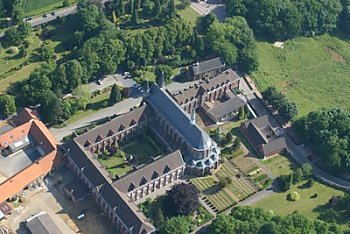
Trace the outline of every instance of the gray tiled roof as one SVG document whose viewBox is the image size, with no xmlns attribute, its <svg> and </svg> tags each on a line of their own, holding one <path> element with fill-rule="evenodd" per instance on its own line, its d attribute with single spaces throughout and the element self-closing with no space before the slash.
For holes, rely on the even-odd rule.
<svg viewBox="0 0 350 234">
<path fill-rule="evenodd" d="M 272 136 L 271 130 L 272 132 L 271 123 L 269 116 L 265 115 L 246 122 L 244 124 L 249 135 L 249 137 L 253 142 L 255 146 L 255 147 L 260 146 L 261 146 L 264 155 L 269 155 L 274 152 L 287 148 L 285 138 L 283 137 Z M 270 135 L 271 133 L 271 136 L 267 136 Z"/>
<path fill-rule="evenodd" d="M 192 68 L 193 73 L 195 76 L 203 73 L 211 71 L 217 69 L 225 67 L 225 65 L 224 61 L 220 58 L 219 57 L 217 58 L 213 58 L 215 59 L 208 60 L 201 62 L 197 65 L 193 65 Z"/>
<path fill-rule="evenodd" d="M 79 168 L 84 168 L 83 173 L 95 187 L 99 187 L 100 189 L 101 195 L 104 199 L 108 203 L 110 207 L 115 208 L 116 215 L 118 215 L 128 228 L 133 227 L 133 233 L 138 233 L 140 234 L 153 232 L 155 229 L 151 223 L 147 219 L 139 210 L 133 202 L 129 201 L 129 199 L 126 195 L 121 192 L 116 190 L 112 185 L 112 181 L 109 177 L 108 173 L 103 169 L 97 160 L 93 158 L 93 155 L 89 151 L 84 149 L 81 145 L 73 140 L 65 145 L 65 149 L 69 151 L 69 154 L 72 160 L 77 164 Z"/>
<path fill-rule="evenodd" d="M 148 109 L 147 105 L 144 105 L 116 118 L 102 125 L 98 126 L 79 136 L 75 138 L 76 141 L 82 145 L 84 145 L 86 141 L 89 141 L 91 145 L 92 144 L 96 143 L 96 140 L 98 136 L 100 136 L 102 141 L 108 137 L 111 130 L 114 134 L 115 134 L 120 131 L 120 127 L 123 126 L 124 128 L 128 128 L 132 123 L 132 121 L 135 121 L 134 125 L 135 124 L 139 123 L 139 122 L 144 120 L 152 114 L 148 111 Z"/>
<path fill-rule="evenodd" d="M 61 231 L 48 214 L 44 213 L 46 214 L 41 214 L 29 220 L 26 225 L 32 234 L 63 234 Z"/>
<path fill-rule="evenodd" d="M 214 117 L 214 118 L 219 119 L 219 118 L 228 114 L 242 107 L 246 104 L 244 100 L 237 96 L 234 97 L 222 103 L 220 103 L 216 105 L 207 112 Z"/>
<path fill-rule="evenodd" d="M 266 144 L 262 145 L 262 147 L 264 155 L 270 155 L 270 154 L 280 150 L 282 149 L 286 149 L 287 147 L 287 145 L 284 137 L 280 137 L 280 138 L 275 139 L 271 141 Z"/>
<path fill-rule="evenodd" d="M 205 81 L 201 81 L 196 85 L 189 89 L 179 92 L 173 92 L 172 95 L 175 100 L 179 103 L 182 104 L 208 92 L 223 85 L 236 80 L 240 79 L 240 77 L 236 72 L 231 69 L 228 69 L 217 76 Z"/>
<path fill-rule="evenodd" d="M 158 178 L 168 172 L 165 169 L 167 165 L 171 171 L 175 169 L 185 165 L 180 151 L 178 150 L 170 154 L 161 158 L 150 164 L 114 182 L 112 185 L 123 193 L 127 193 L 129 189 L 131 183 L 133 183 L 136 189 L 141 186 L 141 184 L 144 177 L 147 183 L 151 181 L 156 178 L 153 178 L 154 173 L 158 174 Z"/>
<path fill-rule="evenodd" d="M 201 150 L 207 149 L 210 145 L 211 141 L 210 137 L 201 129 L 195 124 L 193 126 L 190 122 L 190 115 L 181 108 L 178 105 L 166 92 L 162 90 L 155 84 L 151 87 L 150 94 L 146 100 L 151 106 L 160 112 L 173 128 L 177 130 L 182 136 L 193 148 Z"/>
</svg>

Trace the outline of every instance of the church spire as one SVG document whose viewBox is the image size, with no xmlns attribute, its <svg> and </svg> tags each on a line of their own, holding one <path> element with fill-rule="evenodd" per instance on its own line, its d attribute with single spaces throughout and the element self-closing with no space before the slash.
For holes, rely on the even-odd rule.
<svg viewBox="0 0 350 234">
<path fill-rule="evenodd" d="M 191 123 L 190 121 L 191 125 L 195 125 L 196 123 L 196 111 L 195 113 L 196 109 L 194 108 L 191 115 Z"/>
</svg>

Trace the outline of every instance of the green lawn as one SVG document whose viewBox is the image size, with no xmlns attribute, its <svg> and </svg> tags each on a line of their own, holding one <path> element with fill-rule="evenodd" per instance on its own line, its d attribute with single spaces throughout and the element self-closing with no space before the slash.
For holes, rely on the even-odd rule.
<svg viewBox="0 0 350 234">
<path fill-rule="evenodd" d="M 121 148 L 124 152 L 128 154 L 133 156 L 137 161 L 138 165 L 146 163 L 148 163 L 151 158 L 151 157 L 155 157 L 161 155 L 163 152 L 149 134 L 147 132 L 144 134 L 138 135 L 136 138 L 131 141 Z"/>
<path fill-rule="evenodd" d="M 197 25 L 196 24 L 197 19 L 200 17 L 199 13 L 197 12 L 192 8 L 190 6 L 184 9 L 181 9 L 181 1 L 179 0 L 175 0 L 175 3 L 178 10 L 178 12 L 181 18 L 188 22 L 193 26 Z"/>
<path fill-rule="evenodd" d="M 51 12 L 58 9 L 63 8 L 63 0 L 24 0 L 22 4 L 24 11 L 25 16 L 40 16 L 44 14 L 45 13 L 49 14 Z M 78 1 L 76 0 L 70 2 L 75 3 Z"/>
<path fill-rule="evenodd" d="M 65 125 L 68 125 L 73 123 L 79 120 L 96 112 L 100 109 L 104 107 L 104 103 L 107 102 L 110 94 L 110 90 L 106 91 L 108 92 L 103 93 L 92 98 L 90 103 L 87 105 L 87 109 L 83 110 L 79 110 L 66 121 L 65 120 Z"/>
<path fill-rule="evenodd" d="M 290 191 L 294 191 L 298 192 L 301 198 L 299 201 L 293 202 L 286 199 L 288 192 L 282 193 L 275 193 L 266 198 L 259 201 L 252 206 L 256 207 L 260 207 L 267 210 L 272 210 L 275 214 L 282 215 L 286 215 L 291 213 L 297 210 L 301 213 L 311 218 L 317 218 L 319 215 L 319 213 L 313 209 L 318 208 L 316 207 L 323 205 L 328 202 L 331 197 L 335 195 L 342 195 L 343 192 L 332 188 L 317 182 L 310 188 L 298 188 L 300 185 L 293 185 Z M 310 197 L 316 193 L 317 193 L 317 197 L 315 199 Z"/>
<path fill-rule="evenodd" d="M 124 158 L 117 156 L 113 156 L 109 157 L 99 157 L 98 161 L 103 165 L 107 168 L 106 169 L 111 175 L 116 176 L 116 175 L 120 176 L 132 170 L 132 166 L 126 161 L 125 162 Z"/>
<path fill-rule="evenodd" d="M 277 155 L 267 160 L 262 161 L 262 164 L 266 166 L 275 176 L 282 175 L 287 175 L 292 173 L 293 172 L 294 162 L 292 162 L 285 156 L 281 155 Z"/>
<path fill-rule="evenodd" d="M 28 56 L 24 58 L 19 58 L 15 55 L 11 55 L 5 52 L 8 50 L 1 50 L 0 55 L 0 76 L 6 76 L 0 80 L 0 93 L 5 92 L 6 90 L 11 84 L 28 78 L 30 73 L 36 68 L 40 66 L 41 62 L 37 62 L 31 63 L 20 68 L 18 67 L 23 63 L 29 61 L 30 55 L 42 45 L 42 41 L 37 34 L 40 34 L 40 31 L 36 31 L 29 37 L 32 41 L 31 45 L 26 49 Z M 47 41 L 48 46 L 53 49 L 58 59 L 62 57 L 65 53 L 62 43 L 70 39 L 71 34 L 69 29 L 60 27 L 55 30 L 51 40 Z M 15 71 L 11 71 L 15 69 Z"/>
<path fill-rule="evenodd" d="M 0 76 L 5 74 L 5 73 L 10 71 L 10 70 L 15 68 L 29 59 L 29 55 L 35 50 L 40 47 L 41 41 L 38 36 L 36 36 L 34 32 L 30 38 L 33 41 L 27 50 L 28 56 L 24 58 L 18 58 L 16 54 L 15 55 L 7 53 L 8 49 L 2 49 L 0 53 Z"/>
<path fill-rule="evenodd" d="M 348 96 L 350 89 L 350 47 L 349 40 L 342 40 L 336 37 L 327 35 L 312 37 L 302 37 L 287 41 L 282 49 L 276 48 L 271 44 L 264 42 L 257 43 L 259 60 L 259 70 L 252 75 L 261 91 L 265 90 L 269 86 L 274 85 L 287 94 L 288 98 L 296 102 L 299 109 L 299 114 L 304 115 L 313 110 L 323 107 L 335 107 L 350 108 L 350 103 L 348 100 Z"/>
<path fill-rule="evenodd" d="M 23 67 L 22 69 L 15 73 L 5 78 L 0 80 L 0 93 L 4 93 L 9 86 L 14 83 L 20 81 L 24 80 L 28 78 L 30 73 L 36 68 L 40 66 L 40 63 L 36 62 L 38 63 L 32 63 L 28 65 Z"/>
</svg>

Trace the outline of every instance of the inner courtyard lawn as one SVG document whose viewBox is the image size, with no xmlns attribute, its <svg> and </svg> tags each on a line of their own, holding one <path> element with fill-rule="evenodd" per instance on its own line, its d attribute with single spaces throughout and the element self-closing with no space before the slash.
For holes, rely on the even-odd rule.
<svg viewBox="0 0 350 234">
<path fill-rule="evenodd" d="M 126 144 L 125 146 L 121 147 L 122 150 L 129 155 L 132 155 L 135 159 L 136 160 L 138 165 L 142 164 L 147 163 L 150 161 L 151 157 L 155 157 L 160 155 L 163 153 L 160 147 L 156 144 L 155 140 L 151 137 L 150 132 L 146 132 L 143 134 L 141 134 L 136 137 Z"/>
<path fill-rule="evenodd" d="M 287 97 L 291 100 L 295 101 L 299 109 L 299 115 L 305 115 L 309 112 L 324 107 L 333 107 L 350 108 L 350 103 L 348 100 L 348 95 L 350 91 L 350 48 L 349 39 L 340 39 L 338 37 L 327 35 L 312 37 L 301 37 L 286 41 L 283 49 L 274 47 L 272 44 L 265 42 L 257 42 L 259 66 L 258 71 L 251 74 L 261 91 L 265 90 L 269 86 L 274 85 L 280 90 L 286 93 Z"/>
<path fill-rule="evenodd" d="M 117 176 L 120 176 L 132 170 L 132 168 L 131 164 L 126 161 L 125 158 L 118 155 L 114 155 L 112 156 L 107 156 L 99 157 L 99 162 L 105 167 L 109 174 L 111 174 L 114 178 L 117 174 Z"/>
<path fill-rule="evenodd" d="M 262 161 L 262 164 L 266 166 L 275 176 L 283 175 L 287 175 L 292 173 L 293 172 L 293 168 L 295 165 L 295 163 L 290 161 L 287 157 L 287 156 L 282 155 L 278 155 L 266 160 Z"/>
</svg>

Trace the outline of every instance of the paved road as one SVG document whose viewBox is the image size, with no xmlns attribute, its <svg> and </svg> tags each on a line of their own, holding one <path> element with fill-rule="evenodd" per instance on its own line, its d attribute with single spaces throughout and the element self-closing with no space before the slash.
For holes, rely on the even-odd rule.
<svg viewBox="0 0 350 234">
<path fill-rule="evenodd" d="M 112 116 L 116 114 L 121 114 L 129 111 L 133 107 L 137 106 L 141 103 L 142 99 L 141 94 L 134 89 L 132 92 L 132 97 L 118 103 L 111 107 L 105 108 L 98 111 L 93 114 L 81 119 L 80 120 L 62 128 L 50 128 L 50 130 L 59 142 L 62 138 L 71 134 L 76 130 L 89 125 L 99 120 Z M 177 90 L 189 87 L 189 86 L 194 84 L 196 82 L 190 82 L 182 83 L 174 82 L 167 86 L 170 91 Z M 132 79 L 127 79 L 123 82 L 133 82 Z M 115 81 L 117 84 L 123 79 L 118 79 L 118 81 Z"/>
<path fill-rule="evenodd" d="M 288 150 L 291 155 L 298 164 L 301 165 L 305 163 L 310 163 L 313 168 L 313 172 L 314 176 L 320 179 L 329 185 L 338 187 L 349 190 L 350 188 L 350 181 L 344 180 L 340 178 L 336 177 L 321 169 L 307 158 L 311 154 L 311 150 L 306 146 L 300 145 L 296 145 L 292 140 L 287 134 L 283 133 L 286 140 Z M 257 92 L 257 90 L 251 90 L 248 85 L 245 85 L 243 91 L 245 94 L 251 105 L 259 116 L 268 115 L 275 119 L 270 113 L 267 109 L 265 105 L 261 102 L 257 96 L 260 96 L 260 93 Z M 276 119 L 272 125 L 278 125 Z M 249 83 L 253 82 L 248 76 Z M 281 128 L 283 126 L 278 126 Z"/>
</svg>

